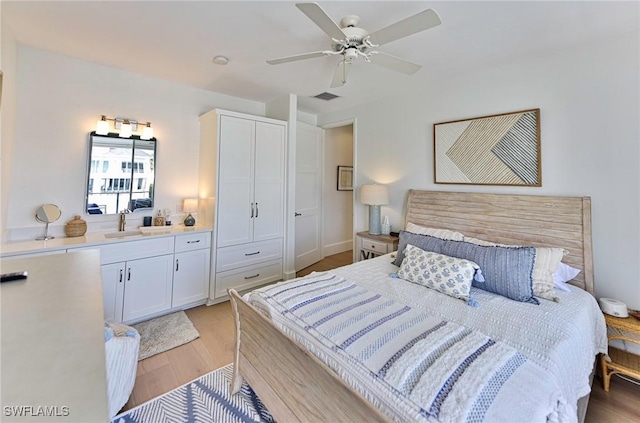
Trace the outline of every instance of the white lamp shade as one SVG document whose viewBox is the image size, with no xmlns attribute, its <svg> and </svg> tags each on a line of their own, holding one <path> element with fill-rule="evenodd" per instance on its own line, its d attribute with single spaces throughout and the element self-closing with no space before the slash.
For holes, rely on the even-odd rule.
<svg viewBox="0 0 640 423">
<path fill-rule="evenodd" d="M 153 138 L 153 128 L 149 125 L 148 125 L 144 127 L 141 137 L 141 139 L 146 140 L 151 140 L 149 139 Z"/>
<path fill-rule="evenodd" d="M 108 121 L 101 118 L 101 119 L 97 121 L 96 130 L 96 134 L 103 135 L 107 135 L 109 131 L 109 125 Z"/>
<path fill-rule="evenodd" d="M 372 184 L 370 185 L 364 185 L 361 187 L 360 200 L 361 203 L 371 205 L 385 205 L 389 203 L 389 198 L 388 189 L 385 185 Z"/>
<path fill-rule="evenodd" d="M 130 138 L 132 134 L 132 127 L 130 123 L 122 123 L 120 128 L 119 137 L 126 138 Z"/>
<path fill-rule="evenodd" d="M 198 200 L 196 199 L 184 199 L 183 202 L 183 210 L 185 213 L 189 213 L 196 212 L 198 209 Z"/>
</svg>

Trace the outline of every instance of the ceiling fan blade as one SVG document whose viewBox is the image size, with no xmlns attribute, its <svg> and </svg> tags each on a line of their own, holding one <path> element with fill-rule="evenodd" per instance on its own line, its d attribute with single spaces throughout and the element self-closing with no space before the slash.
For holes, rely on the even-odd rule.
<svg viewBox="0 0 640 423">
<path fill-rule="evenodd" d="M 320 28 L 330 37 L 337 40 L 341 40 L 345 39 L 345 34 L 341 29 L 326 13 L 317 3 L 297 3 L 296 6 Z"/>
<path fill-rule="evenodd" d="M 375 64 L 409 75 L 416 73 L 422 66 L 406 60 L 381 52 L 377 52 L 377 54 L 372 54 L 370 57 L 370 61 Z"/>
<path fill-rule="evenodd" d="M 334 73 L 332 81 L 330 87 L 333 88 L 337 88 L 342 86 L 346 83 L 347 77 L 350 71 L 351 63 L 344 60 L 341 60 L 338 64 Z"/>
<path fill-rule="evenodd" d="M 431 9 L 427 9 L 417 14 L 383 28 L 370 34 L 369 39 L 372 44 L 377 45 L 382 45 L 413 34 L 423 31 L 441 24 L 441 21 L 437 13 Z"/>
<path fill-rule="evenodd" d="M 302 60 L 314 58 L 321 57 L 325 56 L 325 52 L 321 51 L 306 53 L 274 59 L 267 60 L 267 63 L 273 65 L 285 63 Z"/>
</svg>

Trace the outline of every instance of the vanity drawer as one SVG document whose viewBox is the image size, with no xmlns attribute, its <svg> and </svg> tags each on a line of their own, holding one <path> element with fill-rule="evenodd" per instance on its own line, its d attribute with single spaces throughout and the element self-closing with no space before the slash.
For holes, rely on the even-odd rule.
<svg viewBox="0 0 640 423">
<path fill-rule="evenodd" d="M 377 241 L 363 238 L 361 238 L 361 249 L 366 250 L 372 251 L 381 254 L 385 254 L 389 252 L 388 249 L 389 244 L 382 242 Z"/>
<path fill-rule="evenodd" d="M 216 272 L 222 272 L 245 266 L 270 260 L 281 259 L 283 254 L 283 249 L 282 238 L 277 239 L 229 247 L 219 248 L 216 255 Z"/>
<path fill-rule="evenodd" d="M 208 232 L 204 232 L 200 233 L 196 233 L 183 235 L 177 235 L 175 238 L 175 251 L 176 253 L 200 249 L 206 248 L 210 247 L 211 234 Z"/>
<path fill-rule="evenodd" d="M 282 259 L 270 262 L 216 274 L 215 283 L 215 298 L 219 298 L 227 295 L 227 289 L 232 288 L 238 291 L 244 291 L 252 288 L 261 285 L 282 280 Z"/>
<path fill-rule="evenodd" d="M 101 262 L 102 265 L 119 262 L 169 254 L 173 254 L 174 250 L 174 236 L 167 237 L 155 237 L 152 239 L 113 243 L 91 247 L 85 247 L 74 249 L 69 249 L 68 251 L 96 249 L 100 250 Z"/>
</svg>

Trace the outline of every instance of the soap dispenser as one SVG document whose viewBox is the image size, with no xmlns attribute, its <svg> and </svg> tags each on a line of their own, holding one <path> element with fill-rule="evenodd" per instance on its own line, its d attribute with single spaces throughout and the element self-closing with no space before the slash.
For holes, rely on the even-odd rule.
<svg viewBox="0 0 640 423">
<path fill-rule="evenodd" d="M 162 210 L 158 210 L 158 211 L 155 217 L 154 218 L 153 225 L 156 226 L 165 226 L 166 221 L 164 216 L 163 215 Z"/>
</svg>

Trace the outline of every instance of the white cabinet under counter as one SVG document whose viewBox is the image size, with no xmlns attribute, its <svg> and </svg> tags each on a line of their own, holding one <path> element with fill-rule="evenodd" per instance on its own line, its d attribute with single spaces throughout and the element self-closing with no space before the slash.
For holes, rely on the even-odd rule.
<svg viewBox="0 0 640 423">
<path fill-rule="evenodd" d="M 7 249 L 3 248 L 2 258 L 36 257 L 41 255 L 60 254 L 67 252 L 87 250 L 98 250 L 100 254 L 104 313 L 105 320 L 111 322 L 135 323 L 171 312 L 204 304 L 209 296 L 209 285 L 211 254 L 211 229 L 184 229 L 165 234 L 146 236 L 126 236 L 101 240 L 96 233 L 88 237 L 61 238 L 48 243 L 24 242 L 24 249 L 20 250 L 20 244 L 13 244 Z"/>
</svg>

